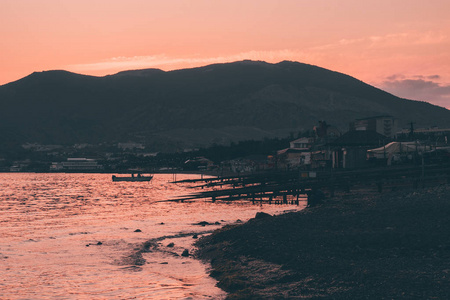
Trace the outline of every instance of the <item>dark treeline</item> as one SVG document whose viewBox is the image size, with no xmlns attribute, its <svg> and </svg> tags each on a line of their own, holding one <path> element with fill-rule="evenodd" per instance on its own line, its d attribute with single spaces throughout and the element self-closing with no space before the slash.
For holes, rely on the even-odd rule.
<svg viewBox="0 0 450 300">
<path fill-rule="evenodd" d="M 217 164 L 223 161 L 246 157 L 253 155 L 273 155 L 278 150 L 289 147 L 289 142 L 292 138 L 278 138 L 268 139 L 268 138 L 261 141 L 256 141 L 252 140 L 242 141 L 236 143 L 232 143 L 228 146 L 214 144 L 210 147 L 201 149 L 191 153 L 191 156 L 199 156 L 208 158 Z"/>
<path fill-rule="evenodd" d="M 213 162 L 215 166 L 220 166 L 222 162 L 243 158 L 252 158 L 273 155 L 279 150 L 289 147 L 289 143 L 296 136 L 300 137 L 309 134 L 309 131 L 304 133 L 292 134 L 288 137 L 282 138 L 267 138 L 263 140 L 248 140 L 230 143 L 229 145 L 222 145 L 214 144 L 209 147 L 202 148 L 187 152 L 175 152 L 171 153 L 163 152 L 159 153 L 155 156 L 145 156 L 145 150 L 122 151 L 113 146 L 100 145 L 78 149 L 68 146 L 49 151 L 38 151 L 30 149 L 25 149 L 19 145 L 14 145 L 14 147 L 0 147 L 0 171 L 8 171 L 11 166 L 16 165 L 21 165 L 21 171 L 30 172 L 48 172 L 52 162 L 61 162 L 70 157 L 79 157 L 92 158 L 98 161 L 103 167 L 103 172 L 125 172 L 130 169 L 141 169 L 149 171 L 163 170 L 165 168 L 169 170 L 197 170 L 202 163 L 195 163 L 188 166 L 187 161 L 194 161 L 203 158 Z"/>
<path fill-rule="evenodd" d="M 281 138 L 267 138 L 261 141 L 249 140 L 236 142 L 229 145 L 223 145 L 213 144 L 212 146 L 189 152 L 167 153 L 159 153 L 156 157 L 146 159 L 146 163 L 142 158 L 135 158 L 134 162 L 136 165 L 140 164 L 155 169 L 159 167 L 170 167 L 179 169 L 192 170 L 192 165 L 189 167 L 184 163 L 189 160 L 194 160 L 200 157 L 206 158 L 212 161 L 217 165 L 225 161 L 252 156 L 267 156 L 276 154 L 277 150 L 283 149 L 289 147 L 289 143 L 292 139 L 292 135 L 291 137 Z M 129 163 L 133 162 L 129 159 Z"/>
</svg>

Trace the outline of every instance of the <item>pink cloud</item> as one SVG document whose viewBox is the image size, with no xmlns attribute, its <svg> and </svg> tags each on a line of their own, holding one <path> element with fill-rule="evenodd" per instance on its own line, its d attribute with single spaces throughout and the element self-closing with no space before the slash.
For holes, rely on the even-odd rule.
<svg viewBox="0 0 450 300">
<path fill-rule="evenodd" d="M 426 101 L 450 109 L 450 85 L 446 84 L 442 84 L 434 80 L 440 79 L 440 75 L 432 75 L 428 76 L 420 75 L 416 75 L 409 77 L 397 74 L 387 77 L 385 81 L 381 83 L 381 88 L 397 96 L 408 99 Z"/>
</svg>

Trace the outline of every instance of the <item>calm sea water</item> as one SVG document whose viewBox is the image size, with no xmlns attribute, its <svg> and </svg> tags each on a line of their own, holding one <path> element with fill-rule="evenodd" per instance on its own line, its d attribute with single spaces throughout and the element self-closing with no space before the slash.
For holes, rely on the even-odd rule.
<svg viewBox="0 0 450 300">
<path fill-rule="evenodd" d="M 171 184 L 172 175 L 156 175 L 151 183 L 112 182 L 110 174 L 57 174 L 5 173 L 0 175 L 0 299 L 222 299 L 226 294 L 215 286 L 216 282 L 208 274 L 208 265 L 189 257 L 179 255 L 186 249 L 192 252 L 193 234 L 203 235 L 224 225 L 247 220 L 260 211 L 276 214 L 289 210 L 299 210 L 302 206 L 253 205 L 249 203 L 215 203 L 196 201 L 191 203 L 161 202 L 157 201 L 194 192 L 188 186 Z M 194 224 L 202 221 L 221 224 L 202 227 Z M 177 180 L 197 177 L 194 175 L 177 175 Z M 147 252 L 140 251 L 145 243 L 153 245 Z M 167 247 L 172 242 L 174 247 Z"/>
</svg>

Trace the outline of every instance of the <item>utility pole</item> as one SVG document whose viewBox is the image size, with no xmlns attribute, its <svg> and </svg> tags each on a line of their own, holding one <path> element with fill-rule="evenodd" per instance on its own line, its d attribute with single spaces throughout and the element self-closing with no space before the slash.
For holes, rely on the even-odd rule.
<svg viewBox="0 0 450 300">
<path fill-rule="evenodd" d="M 414 125 L 412 125 L 416 123 L 414 122 L 410 122 L 410 128 L 409 137 L 411 140 L 414 139 Z"/>
</svg>

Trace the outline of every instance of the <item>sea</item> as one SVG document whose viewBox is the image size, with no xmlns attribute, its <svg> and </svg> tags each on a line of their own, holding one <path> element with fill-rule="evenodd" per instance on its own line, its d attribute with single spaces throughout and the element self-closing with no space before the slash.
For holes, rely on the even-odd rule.
<svg viewBox="0 0 450 300">
<path fill-rule="evenodd" d="M 198 191 L 190 184 L 174 184 L 173 180 L 196 179 L 201 175 L 175 174 L 156 174 L 151 182 L 112 182 L 111 174 L 20 173 L 0 173 L 0 299 L 223 299 L 227 294 L 216 286 L 216 281 L 208 275 L 211 269 L 208 263 L 195 259 L 192 255 L 182 256 L 186 249 L 190 255 L 195 251 L 194 241 L 225 225 L 244 222 L 254 217 L 257 212 L 276 214 L 303 209 L 303 205 L 258 205 L 242 201 L 228 203 L 199 200 L 188 202 L 163 201 Z M 197 224 L 201 222 L 209 222 L 205 227 Z"/>
</svg>

